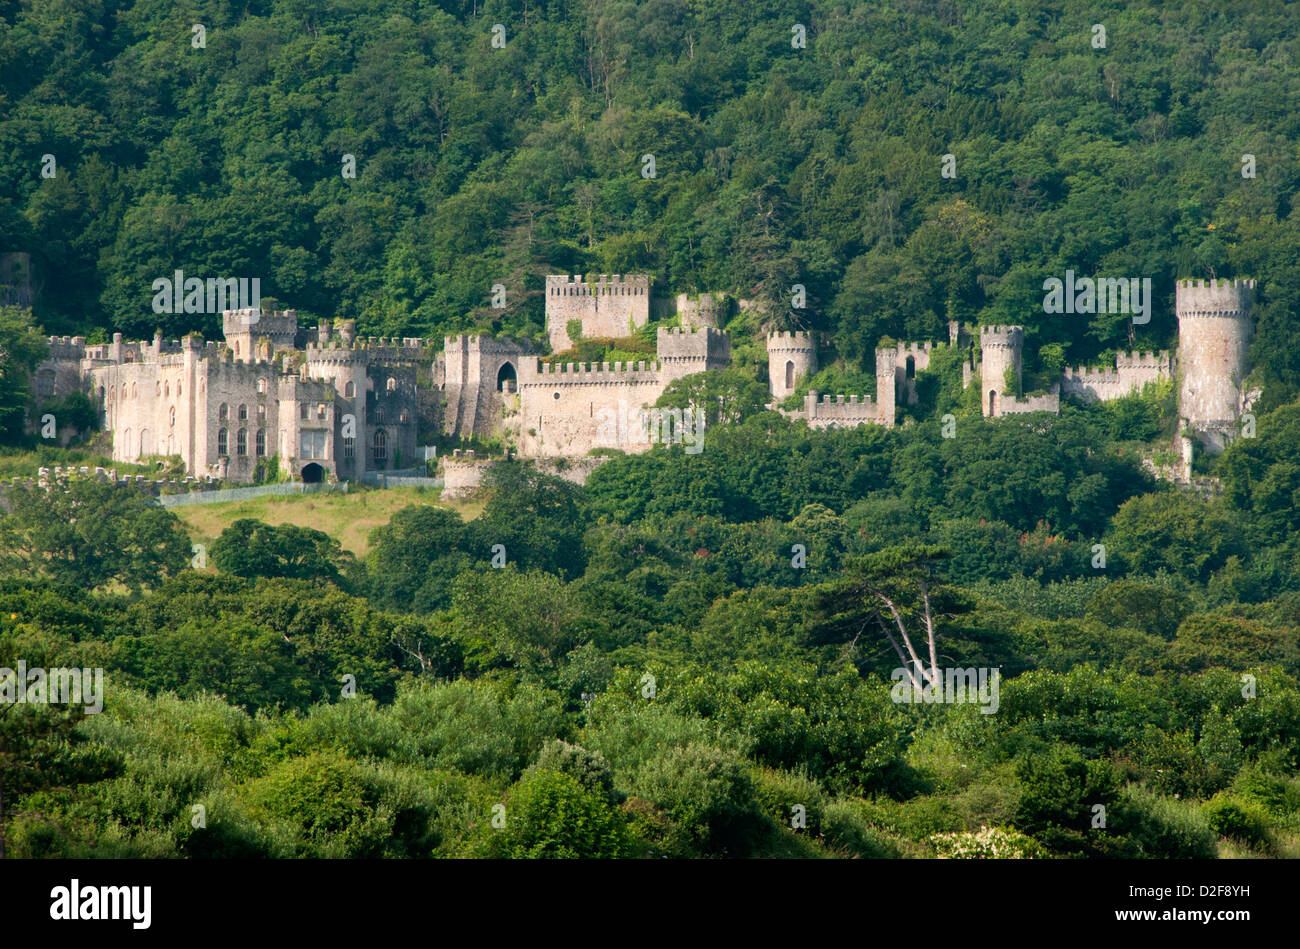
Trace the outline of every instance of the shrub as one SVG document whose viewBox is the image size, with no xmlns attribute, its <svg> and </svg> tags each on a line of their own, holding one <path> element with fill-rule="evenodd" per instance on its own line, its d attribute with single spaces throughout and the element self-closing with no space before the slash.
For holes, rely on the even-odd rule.
<svg viewBox="0 0 1300 949">
<path fill-rule="evenodd" d="M 1254 802 L 1246 800 L 1229 792 L 1221 792 L 1202 805 L 1202 812 L 1209 827 L 1217 835 L 1241 841 L 1261 849 L 1270 849 L 1273 843 L 1268 815 L 1262 806 Z"/>
<path fill-rule="evenodd" d="M 679 748 L 673 748 L 647 762 L 636 777 L 635 788 L 638 795 L 648 798 L 666 812 L 692 849 L 704 855 L 748 857 L 770 829 L 760 810 L 752 780 L 740 759 L 718 748 L 692 744 Z"/>
</svg>

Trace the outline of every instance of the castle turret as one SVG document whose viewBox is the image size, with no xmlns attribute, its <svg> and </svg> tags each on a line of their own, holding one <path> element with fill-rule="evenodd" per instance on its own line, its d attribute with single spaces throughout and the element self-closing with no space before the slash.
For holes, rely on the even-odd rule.
<svg viewBox="0 0 1300 949">
<path fill-rule="evenodd" d="M 818 371 L 815 333 L 809 332 L 782 332 L 769 333 L 767 347 L 769 362 L 769 381 L 772 394 L 777 402 L 782 401 L 794 391 L 800 379 L 812 376 Z"/>
<path fill-rule="evenodd" d="M 878 422 L 886 427 L 893 427 L 896 414 L 897 376 L 897 350 L 892 348 L 877 348 L 876 353 L 876 394 L 877 414 Z"/>
<path fill-rule="evenodd" d="M 1004 403 L 1014 402 L 1018 395 L 1022 369 L 1023 327 L 1017 326 L 982 326 L 980 339 L 981 357 L 981 401 L 983 416 L 988 417 L 998 417 L 1004 414 Z M 1007 369 L 1012 370 L 1013 389 L 1007 390 Z"/>
<path fill-rule="evenodd" d="M 1248 370 L 1247 353 L 1252 329 L 1249 317 L 1255 285 L 1255 280 L 1180 280 L 1176 286 L 1176 311 L 1179 323 L 1179 345 L 1178 360 L 1180 379 L 1179 412 L 1209 450 L 1218 451 L 1225 446 L 1227 434 L 1240 415 L 1242 398 L 1241 385 Z"/>
</svg>

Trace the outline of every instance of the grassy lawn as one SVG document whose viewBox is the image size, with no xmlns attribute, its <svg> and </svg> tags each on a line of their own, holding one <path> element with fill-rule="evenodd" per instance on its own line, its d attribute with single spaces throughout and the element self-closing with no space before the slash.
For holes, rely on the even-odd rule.
<svg viewBox="0 0 1300 949">
<path fill-rule="evenodd" d="M 234 502 L 173 508 L 195 543 L 211 544 L 228 525 L 241 518 L 253 518 L 273 525 L 290 524 L 321 530 L 338 539 L 342 547 L 361 558 L 368 552 L 370 531 L 387 523 L 396 511 L 413 504 L 423 504 L 453 509 L 468 521 L 478 516 L 482 509 L 482 502 L 441 502 L 436 491 L 423 488 L 396 488 L 383 490 L 355 490 L 350 494 L 292 495 L 269 496 Z"/>
</svg>

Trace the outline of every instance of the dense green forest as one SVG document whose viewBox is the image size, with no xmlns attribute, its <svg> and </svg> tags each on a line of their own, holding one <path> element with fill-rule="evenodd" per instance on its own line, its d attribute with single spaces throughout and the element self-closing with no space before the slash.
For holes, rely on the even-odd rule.
<svg viewBox="0 0 1300 949">
<path fill-rule="evenodd" d="M 1281 0 L 1224 4 L 896 0 L 884 4 L 331 0 L 0 2 L 0 250 L 31 253 L 40 291 L 33 314 L 0 306 L 0 435 L 19 442 L 38 333 L 218 334 L 214 316 L 153 314 L 151 281 L 173 274 L 263 277 L 263 293 L 314 318 L 356 317 L 364 334 L 433 336 L 474 326 L 540 338 L 544 274 L 649 271 L 668 292 L 720 290 L 767 303 L 772 322 L 829 332 L 828 374 L 858 383 L 880 338 L 944 339 L 946 320 L 1024 324 L 1028 373 L 1175 342 L 1175 277 L 1256 277 L 1257 432 L 1203 465 L 1219 490 L 1209 498 L 1151 480 L 1140 458 L 1177 431 L 1169 387 L 1060 414 L 983 420 L 961 389 L 960 365 L 938 358 L 899 427 L 814 432 L 769 410 L 751 324 L 737 318 L 735 369 L 675 384 L 661 404 L 719 404 L 701 454 L 670 446 L 606 462 L 580 487 L 517 462 L 494 467 L 481 514 L 469 520 L 429 499 L 397 513 L 359 559 L 322 531 L 240 519 L 195 563 L 181 522 L 144 496 L 82 480 L 61 491 L 11 490 L 0 514 L 0 666 L 104 668 L 104 711 L 0 705 L 0 843 L 8 856 L 1300 857 L 1300 162 L 1300 16 Z M 1152 277 L 1157 303 L 1147 326 L 1112 315 L 1066 319 L 1042 313 L 1042 280 L 1066 271 Z M 897 629 L 925 644 L 928 620 L 942 666 L 1000 671 L 998 704 L 897 702 Z M 508 286 L 506 309 L 489 307 L 491 284 Z M 808 307 L 789 308 L 792 284 L 807 286 Z"/>
<path fill-rule="evenodd" d="M 944 339 L 946 319 L 1026 325 L 1030 370 L 1042 345 L 1058 344 L 1075 365 L 1119 348 L 1168 346 L 1174 334 L 1174 278 L 1250 276 L 1260 280 L 1255 365 L 1275 406 L 1293 395 L 1300 352 L 1300 220 L 1296 216 L 1300 83 L 1300 18 L 1282 0 L 1114 4 L 1058 0 L 896 0 L 887 4 L 586 0 L 510 4 L 493 0 L 199 0 L 192 2 L 0 1 L 0 249 L 31 251 L 42 288 L 36 316 L 48 332 L 216 333 L 218 316 L 153 314 L 151 281 L 173 274 L 262 277 L 263 293 L 314 317 L 357 317 L 363 334 L 437 337 L 472 325 L 539 334 L 544 273 L 649 271 L 668 292 L 719 290 L 771 303 L 776 321 L 830 330 L 843 358 L 866 369 L 879 338 Z M 1116 314 L 1066 320 L 1041 313 L 1042 280 L 1066 271 L 1152 277 L 1157 301 L 1151 323 L 1137 328 Z M 789 310 L 791 284 L 807 286 L 808 307 Z M 505 312 L 488 306 L 493 283 L 508 287 Z M 956 156 L 956 178 L 941 177 L 942 155 Z M 42 156 L 56 156 L 56 178 L 41 178 Z M 1241 177 L 1245 154 L 1256 157 L 1256 178 Z M 645 154 L 655 155 L 656 177 L 641 177 Z M 343 155 L 355 156 L 356 178 L 343 178 Z M 205 26 L 205 48 L 194 48 L 193 23 Z M 492 47 L 494 25 L 505 27 L 505 48 Z M 1094 23 L 1106 28 L 1105 48 L 1094 47 Z M 805 27 L 806 48 L 795 48 L 794 24 Z"/>
<path fill-rule="evenodd" d="M 135 493 L 78 481 L 63 496 L 16 490 L 0 528 L 0 665 L 99 667 L 107 670 L 103 713 L 34 706 L 0 717 L 8 852 L 21 855 L 758 856 L 1196 856 L 1300 854 L 1300 561 L 1295 506 L 1260 505 L 1251 485 L 1273 483 L 1293 457 L 1300 414 L 1293 406 L 1261 420 L 1261 438 L 1228 449 L 1224 496 L 1211 504 L 1171 487 L 1157 488 L 1103 428 L 1079 412 L 1035 426 L 1016 418 L 962 426 L 957 439 L 943 439 L 936 424 L 815 434 L 764 411 L 714 433 L 700 456 L 674 447 L 608 461 L 582 488 L 515 462 L 495 467 L 484 512 L 472 521 L 430 503 L 400 509 L 360 561 L 311 528 L 236 520 L 212 546 L 208 570 L 193 570 L 188 539 L 173 515 Z M 932 606 L 943 666 L 999 668 L 1003 681 L 994 714 L 975 704 L 899 704 L 882 590 L 914 637 Z"/>
</svg>

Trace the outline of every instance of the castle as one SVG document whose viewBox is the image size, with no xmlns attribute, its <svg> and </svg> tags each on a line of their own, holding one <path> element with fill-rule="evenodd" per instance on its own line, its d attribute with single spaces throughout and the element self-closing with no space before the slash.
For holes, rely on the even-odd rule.
<svg viewBox="0 0 1300 949">
<path fill-rule="evenodd" d="M 673 433 L 645 424 L 646 411 L 676 379 L 730 365 L 730 337 L 719 327 L 724 299 L 707 293 L 694 300 L 680 295 L 675 304 L 682 326 L 658 328 L 654 360 L 592 364 L 550 362 L 524 341 L 469 334 L 446 337 L 438 353 L 420 339 L 357 339 L 354 320 L 300 329 L 296 311 L 231 310 L 223 313 L 223 344 L 198 338 L 145 342 L 87 345 L 83 338 L 50 338 L 50 357 L 36 369 L 37 403 L 69 392 L 89 391 L 102 408 L 105 427 L 113 433 L 113 460 L 131 463 L 153 455 L 179 455 L 190 475 L 246 482 L 278 465 L 280 473 L 307 481 L 356 479 L 418 460 L 420 438 L 435 430 L 467 438 L 503 437 L 523 458 L 577 457 L 602 447 L 641 452 Z M 1068 368 L 1046 395 L 1019 397 L 1024 330 L 1019 326 L 981 326 L 976 345 L 952 322 L 946 346 L 962 352 L 964 386 L 978 384 L 984 417 L 1058 410 L 1061 396 L 1093 402 L 1120 398 L 1150 383 L 1180 377 L 1179 408 L 1188 428 L 1211 450 L 1221 450 L 1250 401 L 1243 391 L 1254 281 L 1178 282 L 1179 360 L 1165 352 L 1119 354 L 1112 369 Z M 646 325 L 656 311 L 648 275 L 603 275 L 593 284 L 578 276 L 548 276 L 546 283 L 546 330 L 554 353 L 570 349 L 578 338 L 626 337 Z M 917 403 L 917 373 L 928 370 L 937 344 L 906 342 L 876 349 L 876 396 L 806 393 L 802 407 L 782 413 L 818 429 L 895 423 L 898 406 Z M 817 340 L 813 332 L 770 332 L 766 340 L 770 392 L 777 407 L 818 371 Z"/>
</svg>

